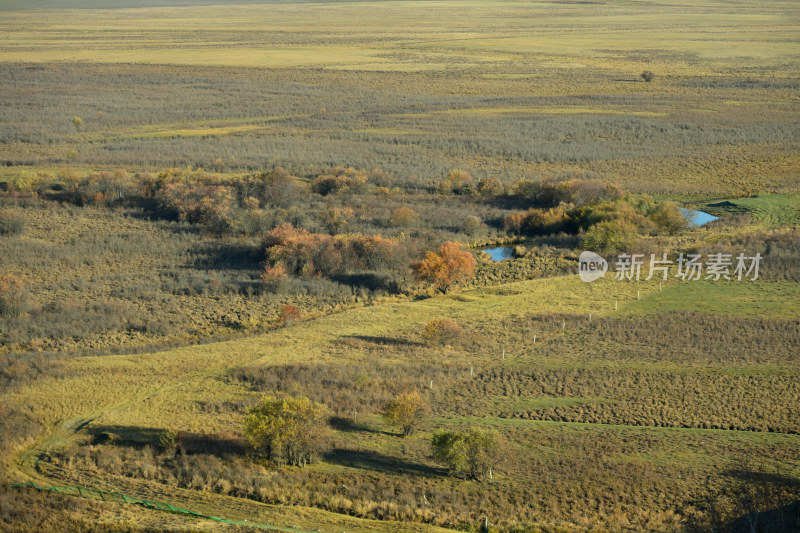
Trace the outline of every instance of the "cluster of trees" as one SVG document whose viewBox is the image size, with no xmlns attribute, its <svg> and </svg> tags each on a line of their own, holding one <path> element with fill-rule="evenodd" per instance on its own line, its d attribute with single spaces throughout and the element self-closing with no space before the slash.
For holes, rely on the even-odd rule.
<svg viewBox="0 0 800 533">
<path fill-rule="evenodd" d="M 232 214 L 236 206 L 233 188 L 219 185 L 188 184 L 184 182 L 167 183 L 155 196 L 165 208 L 173 210 L 178 213 L 180 219 L 201 225 L 210 233 L 219 235 L 229 233 L 234 229 Z"/>
<path fill-rule="evenodd" d="M 297 466 L 304 466 L 315 458 L 325 441 L 327 434 L 327 407 L 303 396 L 282 398 L 268 397 L 264 398 L 261 403 L 251 409 L 250 414 L 245 420 L 245 434 L 248 443 L 257 454 L 272 462 Z"/>
<path fill-rule="evenodd" d="M 244 422 L 246 441 L 256 455 L 276 464 L 286 464 L 303 467 L 314 460 L 325 445 L 329 432 L 327 422 L 329 411 L 326 405 L 310 400 L 304 396 L 278 398 L 267 395 L 258 405 L 251 408 Z M 431 441 L 431 448 L 434 459 L 446 466 L 452 474 L 478 480 L 492 479 L 492 469 L 501 459 L 501 441 L 496 431 L 471 426 L 467 431 L 440 430 L 434 434 Z M 400 429 L 404 437 L 412 435 L 418 427 L 429 406 L 425 399 L 417 390 L 399 394 L 383 406 L 382 415 L 387 423 Z M 170 433 L 161 437 L 174 444 L 174 434 Z"/>
<path fill-rule="evenodd" d="M 569 259 L 551 261 L 561 248 L 587 247 L 608 251 L 624 249 L 645 235 L 678 232 L 686 223 L 676 205 L 627 194 L 586 175 L 561 176 L 569 179 L 519 180 L 510 188 L 493 178 L 474 179 L 465 171 L 450 171 L 441 187 L 416 181 L 398 189 L 397 180 L 385 172 L 337 168 L 317 176 L 320 184 L 333 181 L 347 184 L 309 193 L 309 183 L 279 167 L 269 171 L 227 176 L 188 167 L 168 169 L 156 174 L 113 171 L 82 174 L 65 167 L 54 176 L 46 172 L 21 171 L 6 178 L 0 213 L 0 234 L 22 268 L 32 273 L 28 286 L 36 317 L 24 324 L 13 317 L 0 318 L 0 343 L 14 350 L 59 349 L 92 343 L 92 348 L 151 343 L 155 339 L 173 341 L 191 331 L 193 337 L 251 331 L 282 323 L 279 310 L 287 303 L 314 310 L 326 309 L 381 295 L 419 292 L 414 277 L 444 293 L 477 275 L 479 284 L 539 276 L 573 268 Z M 89 311 L 89 287 L 96 294 L 100 283 L 105 299 L 122 300 L 119 316 L 92 310 L 91 316 L 73 320 L 92 327 L 79 327 L 80 334 L 68 335 L 66 316 L 42 303 L 58 301 L 54 294 L 68 284 L 66 277 L 48 280 L 53 265 L 70 264 L 80 290 L 74 296 Z M 479 272 L 472 253 L 455 244 L 505 238 L 507 233 L 536 236 L 525 258 L 503 264 L 482 264 Z M 103 238 L 81 234 L 69 250 L 39 246 L 58 230 L 47 221 L 56 216 L 65 227 L 79 220 L 93 221 L 103 214 Z M 765 266 L 783 278 L 794 276 L 798 257 L 791 246 L 796 234 L 768 237 L 781 246 L 764 246 Z M 158 249 L 158 275 L 143 277 L 135 259 Z M 206 308 L 210 303 L 193 301 L 212 296 L 232 295 L 215 306 L 216 313 L 172 313 L 174 307 Z M 99 264 L 114 255 L 113 275 L 122 275 L 126 282 L 115 284 Z M 144 320 L 138 310 L 155 302 L 164 312 L 149 312 Z M 237 296 L 247 296 L 247 303 L 236 303 L 236 312 L 222 311 Z M 24 229 L 34 237 L 30 243 L 16 236 Z M 185 295 L 194 299 L 176 302 Z"/>
<path fill-rule="evenodd" d="M 311 181 L 311 191 L 324 196 L 340 192 L 344 192 L 359 193 L 365 190 L 368 177 L 366 172 L 357 170 L 352 168 L 337 167 L 329 174 L 324 174 L 320 175 Z"/>
<path fill-rule="evenodd" d="M 266 259 L 265 269 L 261 276 L 265 284 L 273 290 L 283 282 L 288 274 L 310 277 L 322 275 L 329 277 L 351 272 L 378 271 L 401 271 L 407 266 L 410 253 L 407 241 L 375 235 L 352 234 L 338 235 L 314 233 L 287 223 L 266 232 L 262 242 Z M 472 253 L 464 249 L 457 242 L 444 242 L 437 252 L 429 251 L 422 260 L 412 263 L 411 268 L 418 280 L 430 283 L 444 295 L 453 286 L 471 279 L 475 273 L 476 261 Z"/>
<path fill-rule="evenodd" d="M 288 224 L 284 224 L 267 232 L 262 241 L 268 265 L 268 272 L 273 272 L 277 269 L 296 275 L 313 276 L 318 274 L 329 276 L 353 271 L 378 270 L 389 270 L 399 268 L 407 262 L 405 248 L 399 240 L 376 235 L 351 234 L 334 236 L 329 234 L 315 233 Z"/>
<path fill-rule="evenodd" d="M 581 179 L 555 182 L 546 179 L 541 181 L 519 180 L 511 190 L 514 196 L 534 205 L 525 212 L 509 214 L 503 218 L 504 229 L 511 233 L 530 236 L 545 235 L 561 232 L 584 234 L 582 246 L 600 251 L 617 252 L 632 246 L 641 235 L 667 234 L 673 235 L 689 227 L 690 223 L 679 208 L 679 204 L 669 201 L 657 202 L 648 196 L 627 194 L 617 187 L 606 185 L 594 180 Z"/>
</svg>

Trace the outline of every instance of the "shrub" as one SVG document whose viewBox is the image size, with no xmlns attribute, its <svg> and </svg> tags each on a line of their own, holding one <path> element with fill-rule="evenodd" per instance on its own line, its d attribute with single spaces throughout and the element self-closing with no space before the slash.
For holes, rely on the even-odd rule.
<svg viewBox="0 0 800 533">
<path fill-rule="evenodd" d="M 33 172 L 28 170 L 23 170 L 11 178 L 10 182 L 13 189 L 18 192 L 31 192 L 38 186 L 41 180 L 39 176 Z"/>
<path fill-rule="evenodd" d="M 28 293 L 24 286 L 22 280 L 10 274 L 0 276 L 0 316 L 7 316 L 11 317 L 18 316 L 23 312 L 27 306 Z"/>
<path fill-rule="evenodd" d="M 582 242 L 582 246 L 587 249 L 611 253 L 615 253 L 623 251 L 631 247 L 635 242 L 638 236 L 635 226 L 628 222 L 623 220 L 611 220 L 601 222 L 590 227 L 586 233 Z"/>
<path fill-rule="evenodd" d="M 576 205 L 586 205 L 604 201 L 612 201 L 623 197 L 623 191 L 616 186 L 608 185 L 593 179 L 576 179 L 558 182 L 547 178 L 540 181 L 536 181 L 524 179 L 517 181 L 512 188 L 512 195 L 530 201 L 540 207 L 555 207 L 562 203 L 572 203 Z"/>
<path fill-rule="evenodd" d="M 442 430 L 434 434 L 431 443 L 433 455 L 436 460 L 446 465 L 453 474 L 467 476 L 473 479 L 485 479 L 492 476 L 492 469 L 498 459 L 499 451 L 499 441 L 497 431 L 472 427 L 467 432 L 458 432 Z"/>
<path fill-rule="evenodd" d="M 446 178 L 437 185 L 438 190 L 443 193 L 468 194 L 472 192 L 472 188 L 473 180 L 470 174 L 461 170 L 453 170 L 448 174 Z"/>
<path fill-rule="evenodd" d="M 178 182 L 176 183 L 169 183 L 159 190 L 156 196 L 162 205 L 177 212 L 179 218 L 194 223 L 201 223 L 209 233 L 222 234 L 230 232 L 234 225 L 232 214 L 236 206 L 235 194 L 232 187 L 213 185 L 191 184 Z"/>
<path fill-rule="evenodd" d="M 399 227 L 409 227 L 418 217 L 417 212 L 410 208 L 405 206 L 401 206 L 392 211 L 389 221 L 392 226 Z"/>
<path fill-rule="evenodd" d="M 265 203 L 278 206 L 282 206 L 290 204 L 300 194 L 300 188 L 296 185 L 295 180 L 286 170 L 281 167 L 277 167 L 272 171 L 261 176 L 264 187 L 262 194 Z"/>
<path fill-rule="evenodd" d="M 247 196 L 242 203 L 243 207 L 248 210 L 255 210 L 259 208 L 260 204 L 259 199 L 253 196 Z"/>
<path fill-rule="evenodd" d="M 648 214 L 648 218 L 660 229 L 665 230 L 669 235 L 674 235 L 683 230 L 689 228 L 689 220 L 684 216 L 676 202 L 664 202 L 659 204 Z"/>
<path fill-rule="evenodd" d="M 288 273 L 312 276 L 319 274 L 327 276 L 362 270 L 377 270 L 396 267 L 406 260 L 397 240 L 385 238 L 379 235 L 369 236 L 358 234 L 339 236 L 313 233 L 294 227 L 290 224 L 285 224 L 268 231 L 263 240 L 268 263 L 272 265 L 282 265 Z"/>
<path fill-rule="evenodd" d="M 70 201 L 79 205 L 102 204 L 123 200 L 131 194 L 134 189 L 134 182 L 125 170 L 94 172 L 81 180 L 73 171 L 61 170 L 59 174 L 67 189 L 66 197 Z"/>
<path fill-rule="evenodd" d="M 526 213 L 521 213 L 509 215 L 504 218 L 504 226 L 507 231 L 519 234 L 530 235 L 545 235 L 564 231 L 568 224 L 568 218 L 562 207 L 556 207 L 545 210 L 532 208 Z"/>
<path fill-rule="evenodd" d="M 493 178 L 480 178 L 476 188 L 477 192 L 482 196 L 496 196 L 501 195 L 506 191 L 503 185 L 497 178 L 491 177 Z"/>
<path fill-rule="evenodd" d="M 181 435 L 175 431 L 167 429 L 162 432 L 159 437 L 158 446 L 161 451 L 164 452 L 174 450 L 179 443 Z"/>
<path fill-rule="evenodd" d="M 286 304 L 281 310 L 279 318 L 281 322 L 286 325 L 290 325 L 302 319 L 302 314 L 299 308 L 290 304 Z"/>
<path fill-rule="evenodd" d="M 471 236 L 477 235 L 485 230 L 486 226 L 480 217 L 473 215 L 469 215 L 463 220 L 462 227 L 465 233 Z"/>
<path fill-rule="evenodd" d="M 419 392 L 413 391 L 412 392 L 402 393 L 385 405 L 383 409 L 383 416 L 386 422 L 401 429 L 404 436 L 411 435 L 419 425 L 426 408 L 426 402 Z"/>
<path fill-rule="evenodd" d="M 324 221 L 325 226 L 331 234 L 337 234 L 346 231 L 355 216 L 354 210 L 349 207 L 329 207 L 325 214 Z"/>
<path fill-rule="evenodd" d="M 331 174 L 321 175 L 312 180 L 311 185 L 312 192 L 325 196 L 326 195 L 341 192 L 351 192 L 356 193 L 361 192 L 365 189 L 367 178 L 366 173 L 350 168 L 346 168 L 336 167 Z"/>
<path fill-rule="evenodd" d="M 14 235 L 22 233 L 25 228 L 25 219 L 19 211 L 15 210 L 2 210 L 0 213 L 0 235 Z"/>
<path fill-rule="evenodd" d="M 423 336 L 429 343 L 442 345 L 447 344 L 458 338 L 461 334 L 461 328 L 452 319 L 446 318 L 436 318 L 429 321 L 423 332 Z"/>
<path fill-rule="evenodd" d="M 655 78 L 655 74 L 652 71 L 648 70 L 644 70 L 640 75 L 641 79 L 646 82 L 651 82 Z"/>
</svg>

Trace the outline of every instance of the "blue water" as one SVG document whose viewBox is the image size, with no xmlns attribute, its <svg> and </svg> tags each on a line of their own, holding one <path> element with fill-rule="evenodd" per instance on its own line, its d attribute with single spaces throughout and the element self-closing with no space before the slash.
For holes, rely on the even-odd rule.
<svg viewBox="0 0 800 533">
<path fill-rule="evenodd" d="M 689 209 L 681 207 L 680 209 L 684 217 L 688 219 L 691 217 L 691 227 L 697 227 L 702 226 L 710 222 L 719 218 L 708 213 L 699 210 Z"/>
<path fill-rule="evenodd" d="M 489 254 L 492 261 L 498 262 L 512 257 L 512 248 L 508 247 L 497 247 L 493 248 L 485 248 L 481 250 Z"/>
</svg>

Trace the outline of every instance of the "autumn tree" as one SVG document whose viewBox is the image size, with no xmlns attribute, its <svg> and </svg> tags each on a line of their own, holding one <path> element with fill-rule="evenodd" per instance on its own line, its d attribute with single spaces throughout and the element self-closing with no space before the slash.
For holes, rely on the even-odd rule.
<svg viewBox="0 0 800 533">
<path fill-rule="evenodd" d="M 471 427 L 468 431 L 462 432 L 442 430 L 434 434 L 431 443 L 432 452 L 435 459 L 446 466 L 454 475 L 462 475 L 474 479 L 484 479 L 492 477 L 492 470 L 500 458 L 500 442 L 497 432 L 493 430 Z"/>
<path fill-rule="evenodd" d="M 325 175 L 321 175 L 312 180 L 310 185 L 312 192 L 325 196 L 331 194 L 343 192 L 359 193 L 365 191 L 367 180 L 367 175 L 362 171 L 358 171 L 352 168 L 337 167 L 329 174 Z"/>
<path fill-rule="evenodd" d="M 271 292 L 277 292 L 286 281 L 288 278 L 284 268 L 280 265 L 273 267 L 269 265 L 266 265 L 264 270 L 260 276 L 266 289 Z"/>
<path fill-rule="evenodd" d="M 425 400 L 419 392 L 413 391 L 401 394 L 386 404 L 383 409 L 383 416 L 387 423 L 401 429 L 404 436 L 411 435 L 419 424 L 426 409 L 427 404 Z"/>
<path fill-rule="evenodd" d="M 272 266 L 282 265 L 287 273 L 306 276 L 342 274 L 346 272 L 395 268 L 405 263 L 404 252 L 398 240 L 386 238 L 379 235 L 367 235 L 355 234 L 334 236 L 327 234 L 312 233 L 300 228 L 295 228 L 290 224 L 284 224 L 269 231 L 265 234 L 263 242 L 267 263 Z"/>
<path fill-rule="evenodd" d="M 441 247 L 438 253 L 429 251 L 423 260 L 412 264 L 412 268 L 417 278 L 434 284 L 438 290 L 445 294 L 453 285 L 469 279 L 475 274 L 476 261 L 470 252 L 461 249 L 460 244 L 453 242 L 445 242 Z"/>
<path fill-rule="evenodd" d="M 304 466 L 315 458 L 326 442 L 328 431 L 327 423 L 328 409 L 325 405 L 311 400 L 304 396 L 280 398 L 268 396 L 252 409 L 244 422 L 246 440 L 255 454 L 278 464 L 288 464 L 296 466 Z"/>
</svg>

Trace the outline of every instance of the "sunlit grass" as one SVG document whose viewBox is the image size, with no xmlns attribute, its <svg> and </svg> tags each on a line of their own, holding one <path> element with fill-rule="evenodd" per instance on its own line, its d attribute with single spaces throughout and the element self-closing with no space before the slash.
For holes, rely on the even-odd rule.
<svg viewBox="0 0 800 533">
<path fill-rule="evenodd" d="M 667 2 L 656 5 L 581 5 L 579 10 L 568 4 L 523 4 L 498 0 L 489 2 L 369 2 L 326 4 L 313 3 L 227 6 L 157 7 L 117 10 L 50 10 L 5 12 L 0 51 L 0 61 L 48 61 L 132 62 L 150 64 L 217 65 L 256 67 L 284 67 L 315 66 L 369 70 L 442 70 L 458 64 L 514 64 L 522 54 L 541 60 L 584 63 L 634 68 L 641 62 L 635 56 L 644 50 L 657 52 L 659 66 L 671 65 L 671 71 L 696 72 L 725 65 L 731 66 L 744 59 L 783 65 L 794 62 L 800 50 L 795 38 L 797 26 L 790 14 L 797 6 L 780 2 L 756 13 L 735 5 L 699 4 L 690 14 L 680 5 Z M 309 20 L 325 20 L 325 34 L 338 36 L 337 43 L 318 44 L 318 35 L 309 29 Z M 390 54 L 401 51 L 407 56 L 393 58 Z M 665 54 L 674 54 L 677 61 L 665 59 Z"/>
<path fill-rule="evenodd" d="M 453 109 L 423 113 L 410 113 L 402 116 L 428 116 L 442 114 L 485 115 L 491 116 L 496 115 L 570 115 L 589 114 L 612 115 L 624 115 L 654 117 L 661 117 L 668 116 L 668 113 L 664 112 L 633 110 L 613 109 L 606 106 L 602 107 L 590 107 L 580 106 L 564 107 L 560 106 L 544 107 L 521 106 L 519 107 L 497 107 Z"/>
<path fill-rule="evenodd" d="M 730 315 L 738 315 L 758 317 L 795 318 L 800 315 L 800 285 L 790 282 L 771 282 L 746 280 L 723 281 L 703 280 L 674 283 L 663 291 L 655 293 L 643 300 L 629 303 L 624 308 L 624 312 L 634 314 L 647 314 L 674 311 L 692 311 Z"/>
<path fill-rule="evenodd" d="M 769 227 L 776 227 L 796 225 L 800 224 L 800 194 L 760 194 L 752 197 L 721 200 L 715 200 L 707 203 L 704 207 L 708 208 L 716 213 L 735 212 L 748 213 L 759 223 Z"/>
</svg>

